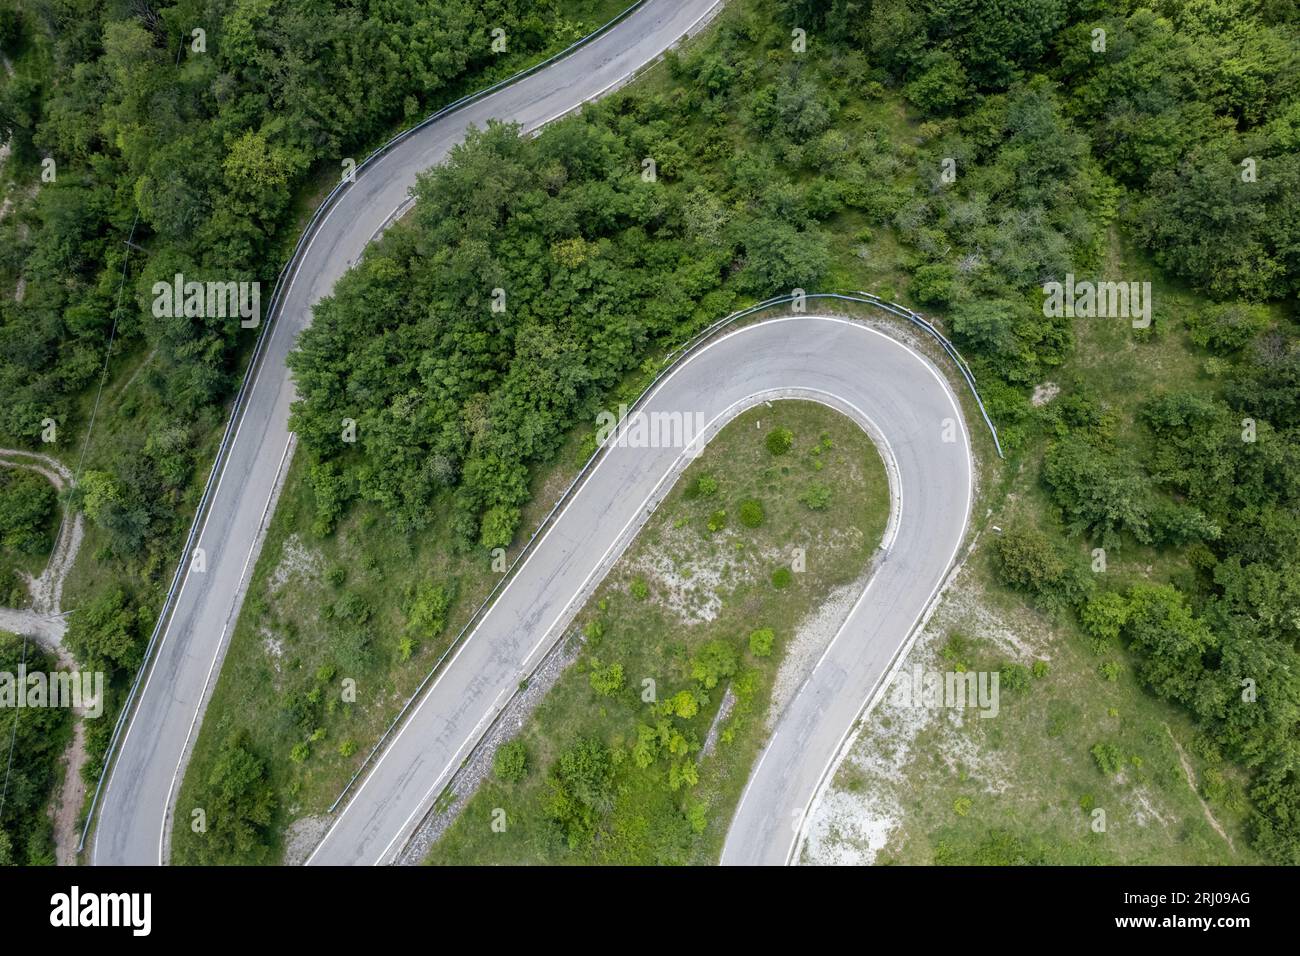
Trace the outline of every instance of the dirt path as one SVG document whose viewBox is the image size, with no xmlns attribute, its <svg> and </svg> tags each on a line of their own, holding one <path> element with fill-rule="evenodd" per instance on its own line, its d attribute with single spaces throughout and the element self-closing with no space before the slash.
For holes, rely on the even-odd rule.
<svg viewBox="0 0 1300 956">
<path fill-rule="evenodd" d="M 62 618 L 61 599 L 63 584 L 80 548 L 84 535 L 84 517 L 78 512 L 70 519 L 65 507 L 52 553 L 45 569 L 38 577 L 25 576 L 32 599 L 31 611 L 13 610 L 10 614 L 27 615 L 29 630 L 19 631 L 47 641 L 51 634 L 49 621 Z M 70 471 L 58 461 L 46 455 L 13 449 L 0 449 L 0 467 L 22 468 L 39 473 L 52 483 L 61 495 L 72 483 L 73 477 Z M 61 641 L 63 630 L 57 629 L 56 643 Z"/>
<path fill-rule="evenodd" d="M 85 800 L 86 785 L 81 772 L 88 759 L 85 741 L 85 719 L 76 719 L 73 728 L 73 736 L 63 757 L 64 774 L 62 784 L 49 810 L 49 814 L 53 822 L 56 864 L 60 866 L 73 866 L 77 864 L 77 850 L 79 839 L 78 817 Z"/>
<path fill-rule="evenodd" d="M 73 670 L 77 665 L 62 643 L 67 628 L 66 617 L 60 606 L 64 581 L 75 560 L 84 536 L 84 517 L 78 512 L 70 517 L 65 506 L 52 553 L 45 569 L 39 577 L 24 576 L 33 601 L 30 609 L 0 608 L 0 629 L 30 636 L 57 655 L 60 669 Z M 56 863 L 60 865 L 75 865 L 78 839 L 77 819 L 84 801 L 86 788 L 81 771 L 88 760 L 84 713 L 74 709 L 73 736 L 63 756 L 63 781 L 48 810 L 54 825 Z M 50 456 L 14 449 L 0 449 L 0 467 L 26 469 L 40 474 L 50 481 L 61 495 L 73 483 L 73 475 L 67 467 Z"/>
<path fill-rule="evenodd" d="M 1225 840 L 1230 850 L 1235 853 L 1235 847 L 1231 838 L 1214 816 L 1208 805 L 1201 796 L 1196 785 L 1194 771 L 1186 754 L 1166 723 L 1165 728 L 1177 753 L 1189 787 L 1200 803 L 1207 820 L 1214 830 Z"/>
</svg>

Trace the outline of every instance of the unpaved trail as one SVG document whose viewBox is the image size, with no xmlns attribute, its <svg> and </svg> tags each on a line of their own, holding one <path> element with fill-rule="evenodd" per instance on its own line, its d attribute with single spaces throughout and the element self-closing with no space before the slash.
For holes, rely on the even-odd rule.
<svg viewBox="0 0 1300 956">
<path fill-rule="evenodd" d="M 1225 841 L 1229 847 L 1230 851 L 1235 853 L 1235 847 L 1231 838 L 1217 819 L 1213 814 L 1208 804 L 1202 797 L 1197 787 L 1193 769 L 1187 755 L 1167 724 L 1165 728 L 1176 751 L 1188 785 L 1200 803 L 1206 819 L 1211 826 Z"/>
<path fill-rule="evenodd" d="M 44 643 L 52 640 L 55 646 L 60 645 L 65 629 L 61 605 L 63 584 L 80 548 L 84 535 L 84 518 L 79 512 L 69 518 L 68 510 L 65 506 L 53 550 L 45 570 L 37 577 L 26 576 L 33 603 L 30 610 L 0 609 L 5 629 L 29 634 Z M 0 467 L 27 469 L 43 475 L 61 495 L 73 482 L 72 472 L 51 456 L 14 449 L 0 449 Z"/>
<path fill-rule="evenodd" d="M 65 505 L 54 547 L 44 572 L 38 577 L 25 576 L 32 601 L 31 609 L 0 608 L 0 629 L 30 636 L 57 655 L 60 668 L 72 671 L 78 666 L 62 643 L 68 624 L 60 606 L 64 581 L 75 560 L 84 536 L 84 519 L 80 511 L 70 516 Z M 73 736 L 63 756 L 63 781 L 48 810 L 54 825 L 56 863 L 75 866 L 78 840 L 78 816 L 84 802 L 86 789 L 81 770 L 87 762 L 85 715 L 82 710 L 74 710 Z M 0 449 L 0 467 L 26 469 L 44 476 L 61 494 L 75 482 L 71 471 L 59 461 L 47 455 L 15 449 Z"/>
<path fill-rule="evenodd" d="M 56 864 L 60 866 L 73 866 L 77 864 L 77 850 L 79 839 L 78 817 L 85 800 L 86 785 L 81 772 L 88 759 L 85 741 L 85 718 L 78 714 L 73 727 L 73 736 L 63 757 L 64 776 L 61 787 L 48 812 L 53 822 Z"/>
</svg>

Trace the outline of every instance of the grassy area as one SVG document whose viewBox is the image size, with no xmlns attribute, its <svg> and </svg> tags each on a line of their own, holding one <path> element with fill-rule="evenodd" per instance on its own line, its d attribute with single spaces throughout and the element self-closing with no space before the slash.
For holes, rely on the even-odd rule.
<svg viewBox="0 0 1300 956">
<path fill-rule="evenodd" d="M 909 680 L 913 667 L 942 673 L 962 668 L 980 673 L 1018 664 L 1030 675 L 1024 689 L 1001 689 L 998 715 L 980 719 L 973 710 L 941 711 L 905 706 L 895 689 L 869 717 L 813 822 L 804 861 L 816 863 L 874 863 L 1244 864 L 1261 862 L 1245 840 L 1244 778 L 1239 772 L 1208 764 L 1195 750 L 1194 729 L 1182 711 L 1145 693 L 1123 654 L 1095 654 L 1073 627 L 1055 624 L 994 585 L 983 560 L 964 570 L 902 667 L 900 680 Z M 1118 770 L 1104 771 L 1092 750 L 1099 746 L 1117 757 Z M 1105 831 L 1093 831 L 1097 809 L 1104 811 Z M 1214 795 L 1203 806 L 1198 789 Z M 1223 833 L 1210 822 L 1205 805 Z"/>
<path fill-rule="evenodd" d="M 1021 692 L 1003 692 L 1001 712 L 991 719 L 925 713 L 884 703 L 869 719 L 816 819 L 806 858 L 809 862 L 1205 864 L 1261 863 L 1247 841 L 1246 775 L 1205 747 L 1184 710 L 1157 700 L 1135 677 L 1131 658 L 1116 646 L 1096 649 L 1072 618 L 1052 620 L 997 584 L 986 548 L 980 548 L 942 603 L 902 669 L 989 671 L 1014 662 L 1028 668 L 1043 660 L 1047 671 Z M 1119 445 L 1135 448 L 1146 439 L 1135 419 L 1139 404 L 1154 394 L 1208 379 L 1206 358 L 1188 342 L 1184 322 L 1205 300 L 1160 275 L 1138 251 L 1112 232 L 1104 269 L 1110 275 L 1151 276 L 1156 312 L 1152 330 L 1139 333 L 1123 319 L 1077 319 L 1074 354 L 1056 377 L 1065 397 L 1081 389 L 1101 398 Z M 1031 522 L 1062 536 L 1039 476 L 1042 442 L 1023 454 L 990 518 L 994 526 Z M 1180 553 L 1128 544 L 1107 556 L 1105 574 L 1120 584 L 1173 579 L 1187 570 Z M 1103 772 L 1092 748 L 1114 748 L 1123 765 L 1118 773 Z M 1106 830 L 1094 833 L 1092 810 L 1106 811 Z"/>
<path fill-rule="evenodd" d="M 836 590 L 861 578 L 884 530 L 890 504 L 883 464 L 867 436 L 854 423 L 815 403 L 786 401 L 748 411 L 724 429 L 689 468 L 574 622 L 586 639 L 579 660 L 564 672 L 516 738 L 528 756 L 522 780 L 489 779 L 431 854 L 435 863 L 715 863 L 736 803 L 768 734 L 767 718 L 774 688 L 790 688 L 781 661 L 810 615 L 821 609 Z M 581 741 L 596 741 L 608 759 L 607 800 L 595 799 L 589 828 L 556 819 L 555 769 Z M 681 736 L 681 752 L 637 761 L 642 727 Z M 807 569 L 778 586 L 796 548 L 804 549 Z M 786 454 L 772 455 L 767 437 L 784 429 L 794 438 Z M 684 693 L 698 704 L 667 716 L 664 709 Z M 506 810 L 505 831 L 492 828 L 494 809 Z M 761 655 L 763 639 L 751 634 L 771 630 L 771 653 Z M 654 702 L 645 700 L 647 681 L 653 681 Z M 824 508 L 819 506 L 818 490 L 830 492 Z M 709 667 L 715 656 L 735 666 Z M 713 727 L 717 745 L 706 748 Z"/>
<path fill-rule="evenodd" d="M 268 827 L 270 839 L 233 863 L 279 859 L 285 827 L 294 819 L 326 810 L 376 741 L 499 577 L 487 553 L 457 553 L 450 547 L 451 533 L 442 523 L 415 533 L 397 528 L 375 506 L 359 506 L 326 538 L 312 532 L 315 505 L 299 457 L 290 469 L 178 798 L 178 820 L 204 804 L 205 787 L 225 741 L 245 733 L 252 751 L 265 761 L 277 809 Z M 586 458 L 576 431 L 551 467 L 535 476 L 523 526 L 535 527 Z M 202 835 L 178 827 L 173 838 L 173 859 L 180 864 L 213 860 Z M 437 593 L 446 597 L 446 608 L 437 613 L 438 597 L 427 603 L 435 612 L 414 626 L 414 602 Z M 355 700 L 344 702 L 346 681 L 355 681 Z M 507 560 L 523 545 L 518 540 Z"/>
</svg>

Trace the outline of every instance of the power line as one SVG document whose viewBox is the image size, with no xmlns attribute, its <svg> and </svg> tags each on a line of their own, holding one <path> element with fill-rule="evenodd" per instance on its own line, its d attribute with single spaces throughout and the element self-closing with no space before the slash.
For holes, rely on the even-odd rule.
<svg viewBox="0 0 1300 956">
<path fill-rule="evenodd" d="M 0 792 L 0 821 L 3 821 L 3 811 L 12 768 L 16 737 L 17 725 L 21 707 L 15 705 L 15 714 L 12 727 L 7 766 L 3 788 Z M 28 637 L 24 635 L 20 666 L 20 674 L 25 674 L 25 665 L 28 642 Z M 18 692 L 23 693 L 22 688 L 18 687 Z"/>
</svg>

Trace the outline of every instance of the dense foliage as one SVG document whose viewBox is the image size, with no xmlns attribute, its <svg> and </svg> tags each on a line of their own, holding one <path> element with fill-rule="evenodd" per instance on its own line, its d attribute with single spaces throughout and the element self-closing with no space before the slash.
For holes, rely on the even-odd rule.
<svg viewBox="0 0 1300 956">
<path fill-rule="evenodd" d="M 1300 862 L 1296 623 L 1300 589 L 1295 468 L 1300 461 L 1300 347 L 1292 322 L 1259 303 L 1295 298 L 1300 281 L 1300 15 L 1289 0 L 759 0 L 734 4 L 711 40 L 669 61 L 669 81 L 624 92 L 530 141 L 505 126 L 479 132 L 419 184 L 420 203 L 323 302 L 291 363 L 302 395 L 293 419 L 308 454 L 322 534 L 358 499 L 380 503 L 403 528 L 426 528 L 437 509 L 451 509 L 460 544 L 487 549 L 510 544 L 533 467 L 661 347 L 674 344 L 745 299 L 834 283 L 848 239 L 866 249 L 883 234 L 901 246 L 909 296 L 942 318 L 970 359 L 1009 450 L 1042 453 L 1042 484 L 1073 547 L 1046 531 L 1014 527 L 992 549 L 1004 581 L 1077 618 L 1093 641 L 1127 643 L 1151 691 L 1187 707 L 1203 727 L 1202 755 L 1231 757 L 1252 770 L 1256 844 L 1276 861 Z M 0 87 L 0 132 L 33 175 L 42 152 L 59 160 L 59 175 L 0 223 L 0 285 L 26 284 L 20 300 L 0 295 L 0 434 L 33 443 L 47 414 L 67 423 L 97 375 L 110 322 L 143 363 L 152 404 L 131 396 L 115 414 L 148 420 L 114 438 L 114 451 L 84 476 L 81 502 L 113 550 L 156 579 L 202 444 L 236 372 L 240 344 L 234 324 L 144 320 L 151 280 L 180 271 L 269 280 L 309 173 L 378 138 L 394 120 L 413 119 L 487 59 L 482 17 L 508 24 L 524 46 L 544 43 L 554 4 L 206 2 L 120 10 L 47 0 L 0 19 L 0 48 L 50 62 L 46 74 L 22 68 Z M 1185 329 L 1214 374 L 1144 402 L 1136 425 L 1123 432 L 1102 397 L 1079 385 L 1037 411 L 1027 393 L 1070 356 L 1072 321 L 1043 316 L 1041 284 L 1066 272 L 1096 273 L 1113 226 L 1135 239 L 1158 266 L 1212 297 Z M 578 840 L 603 796 L 600 752 L 576 744 L 565 767 L 553 767 L 558 825 Z M 109 594 L 74 623 L 73 645 L 127 667 L 126 636 L 144 632 L 125 597 Z M 1104 588 L 1078 561 L 1090 547 L 1152 549 L 1178 568 L 1168 578 Z M 925 120 L 908 142 L 864 108 L 890 84 Z M 135 240 L 150 250 L 129 275 L 125 308 L 113 310 L 125 239 L 138 212 Z M 182 40 L 206 23 L 208 52 L 198 55 Z M 430 594 L 416 599 L 436 623 L 446 602 Z M 794 27 L 808 31 L 808 54 L 790 49 Z M 357 421 L 356 443 L 343 441 L 343 419 Z"/>
<path fill-rule="evenodd" d="M 53 865 L 54 857 L 51 822 L 47 812 L 49 795 L 58 777 L 58 760 L 68 732 L 69 714 L 68 709 L 52 707 L 18 708 L 0 706 L 0 759 L 7 763 L 1 781 L 5 797 L 0 812 L 0 865 Z M 48 673 L 55 667 L 54 659 L 30 642 L 0 630 L 0 671 L 16 680 L 21 663 L 29 674 Z M 13 740 L 11 765 L 9 759 L 11 736 Z"/>
<path fill-rule="evenodd" d="M 34 447 L 74 463 L 93 408 L 95 431 L 72 503 L 85 511 L 92 529 L 80 561 L 95 561 L 99 588 L 72 617 L 68 646 L 117 677 L 114 700 L 139 661 L 166 574 L 174 565 L 205 463 L 254 334 L 234 319 L 154 316 L 152 284 L 180 273 L 200 281 L 258 281 L 263 306 L 309 208 L 341 175 L 345 158 L 359 160 L 399 127 L 412 124 L 460 94 L 511 73 L 584 34 L 606 10 L 597 0 L 184 0 L 122 4 L 89 0 L 6 0 L 0 7 L 0 143 L 8 148 L 0 176 L 0 445 Z M 49 490 L 26 485 L 16 498 L 9 475 L 0 472 L 0 548 L 29 553 L 51 534 L 41 521 L 50 504 Z M 88 726 L 95 774 L 112 720 Z M 19 587 L 7 564 L 0 564 L 0 600 Z M 95 403 L 110 335 L 109 386 Z M 492 28 L 505 30 L 506 51 L 492 50 Z"/>
</svg>

